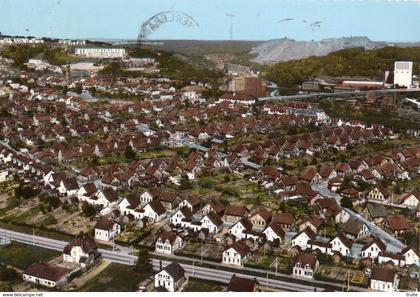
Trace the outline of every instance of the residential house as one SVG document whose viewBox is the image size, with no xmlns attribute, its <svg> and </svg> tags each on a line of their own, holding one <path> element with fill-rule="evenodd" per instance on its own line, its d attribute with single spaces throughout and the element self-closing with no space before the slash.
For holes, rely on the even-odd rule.
<svg viewBox="0 0 420 297">
<path fill-rule="evenodd" d="M 162 190 L 157 198 L 167 210 L 174 210 L 178 205 L 181 200 L 180 196 L 175 192 L 164 191 Z"/>
<path fill-rule="evenodd" d="M 242 241 L 237 241 L 231 245 L 226 248 L 223 253 L 222 259 L 222 263 L 225 264 L 240 266 L 243 266 L 244 263 L 248 258 L 250 254 L 250 248 L 245 242 L 241 240 Z"/>
<path fill-rule="evenodd" d="M 310 228 L 314 233 L 318 233 L 318 232 L 323 224 L 323 222 L 321 218 L 315 216 L 311 216 L 307 218 L 298 223 L 298 230 L 301 231 L 305 230 L 306 228 Z"/>
<path fill-rule="evenodd" d="M 225 207 L 222 202 L 221 202 L 217 199 L 212 199 L 211 201 L 202 208 L 202 212 L 204 215 L 210 212 L 214 212 L 220 216 L 223 215 L 224 211 L 225 211 Z"/>
<path fill-rule="evenodd" d="M 110 241 L 121 233 L 121 225 L 114 221 L 106 217 L 101 217 L 97 222 L 94 227 L 94 232 L 96 241 L 97 240 L 106 241 Z"/>
<path fill-rule="evenodd" d="M 386 250 L 386 245 L 380 240 L 376 238 L 374 240 L 364 245 L 361 251 L 361 255 L 362 259 L 366 258 L 370 258 L 374 260 L 378 257 L 380 252 L 385 252 Z"/>
<path fill-rule="evenodd" d="M 323 241 L 324 240 L 318 240 L 314 239 L 316 240 L 310 240 L 307 242 L 308 248 L 312 251 L 313 251 L 325 254 L 331 254 L 331 250 L 332 246 L 331 243 Z"/>
<path fill-rule="evenodd" d="M 237 222 L 247 215 L 249 213 L 248 212 L 247 208 L 243 206 L 233 205 L 228 205 L 225 210 L 224 212 L 223 219 L 226 223 L 230 223 L 232 224 Z"/>
<path fill-rule="evenodd" d="M 193 195 L 188 195 L 187 197 L 180 202 L 179 206 L 180 208 L 185 206 L 189 208 L 192 213 L 194 213 L 198 211 L 200 207 L 201 203 L 201 201 L 197 196 Z"/>
<path fill-rule="evenodd" d="M 415 248 L 411 246 L 408 246 L 404 248 L 400 253 L 404 258 L 405 265 L 409 266 L 414 265 L 418 267 L 420 267 L 420 255 L 419 251 Z"/>
<path fill-rule="evenodd" d="M 239 277 L 234 274 L 233 274 L 231 278 L 227 287 L 227 291 L 230 292 L 257 292 L 259 289 L 259 284 L 256 278 L 249 278 Z"/>
<path fill-rule="evenodd" d="M 319 182 L 322 178 L 322 176 L 318 173 L 316 169 L 312 167 L 310 167 L 304 171 L 300 177 L 300 181 L 301 180 L 310 184 L 313 185 Z"/>
<path fill-rule="evenodd" d="M 340 195 L 344 198 L 349 198 L 352 202 L 354 207 L 355 206 L 361 204 L 364 202 L 364 199 L 357 190 L 351 187 L 352 188 L 348 188 L 341 191 Z"/>
<path fill-rule="evenodd" d="M 326 165 L 322 165 L 319 170 L 319 174 L 323 180 L 329 180 L 333 178 L 337 177 L 337 173 L 334 168 L 333 166 Z"/>
<path fill-rule="evenodd" d="M 179 235 L 172 231 L 161 231 L 157 237 L 156 241 L 155 242 L 155 252 L 169 255 L 173 254 L 182 248 L 184 244 L 183 240 Z"/>
<path fill-rule="evenodd" d="M 294 258 L 293 263 L 293 276 L 306 278 L 311 279 L 313 279 L 315 273 L 319 265 L 319 262 L 314 254 L 304 253 L 300 253 Z"/>
<path fill-rule="evenodd" d="M 43 286 L 51 288 L 62 286 L 66 284 L 71 270 L 66 268 L 57 266 L 53 266 L 49 264 L 43 263 L 35 263 L 31 265 L 22 273 L 24 281 Z"/>
<path fill-rule="evenodd" d="M 391 216 L 387 216 L 385 220 L 384 225 L 385 230 L 392 234 L 396 236 L 400 235 L 410 230 L 410 227 L 406 218 L 402 215 L 395 215 Z"/>
<path fill-rule="evenodd" d="M 419 205 L 420 197 L 420 193 L 418 192 L 413 192 L 411 193 L 405 194 L 401 199 L 401 204 L 410 208 L 414 208 L 414 209 Z"/>
<path fill-rule="evenodd" d="M 93 239 L 89 237 L 85 236 L 80 236 L 75 239 L 66 245 L 63 250 L 63 261 L 71 263 L 75 263 L 84 268 L 90 267 L 97 263 L 100 259 L 101 255 L 98 251 L 97 245 Z"/>
<path fill-rule="evenodd" d="M 293 214 L 289 213 L 277 213 L 272 215 L 272 222 L 277 223 L 279 223 L 282 228 L 283 229 L 287 231 L 294 227 L 295 221 Z"/>
<path fill-rule="evenodd" d="M 246 237 L 244 231 L 252 230 L 253 224 L 246 218 L 242 218 L 242 219 L 230 227 L 229 232 L 230 234 L 234 235 L 237 240 L 245 239 Z"/>
<path fill-rule="evenodd" d="M 308 241 L 310 240 L 314 240 L 316 237 L 316 233 L 309 227 L 307 227 L 307 228 L 301 231 L 293 237 L 291 243 L 292 247 L 297 246 L 299 246 L 301 250 L 304 250 L 308 248 Z"/>
<path fill-rule="evenodd" d="M 367 197 L 367 199 L 380 200 L 378 201 L 388 202 L 391 197 L 391 193 L 388 189 L 378 185 L 368 192 Z"/>
<path fill-rule="evenodd" d="M 165 218 L 166 214 L 166 210 L 165 208 L 159 200 L 154 200 L 146 204 L 142 210 L 142 214 L 141 218 L 147 218 L 150 222 L 155 223 L 160 221 Z"/>
<path fill-rule="evenodd" d="M 404 265 L 404 256 L 403 256 L 399 253 L 395 254 L 384 251 L 385 252 L 380 252 L 378 256 L 378 263 L 380 264 L 387 265 L 391 265 L 395 267 L 396 267 Z"/>
<path fill-rule="evenodd" d="M 149 203 L 153 200 L 154 197 L 153 196 L 150 192 L 146 190 L 147 191 L 142 192 L 139 197 L 140 199 L 140 203 L 143 205 L 145 205 Z"/>
<path fill-rule="evenodd" d="M 344 223 L 350 218 L 350 214 L 338 205 L 335 199 L 331 198 L 326 198 L 324 199 L 318 200 L 317 203 L 321 209 L 321 215 L 325 217 L 323 218 L 330 217 L 333 219 L 335 223 L 339 224 L 340 223 Z"/>
<path fill-rule="evenodd" d="M 209 212 L 200 220 L 201 226 L 201 228 L 205 228 L 206 229 L 210 231 L 208 232 L 215 234 L 219 232 L 223 224 L 223 222 L 221 218 L 214 212 Z"/>
<path fill-rule="evenodd" d="M 295 191 L 298 183 L 300 182 L 296 176 L 283 176 L 280 180 L 278 184 L 279 189 L 282 191 Z"/>
<path fill-rule="evenodd" d="M 170 223 L 176 226 L 179 225 L 183 226 L 182 225 L 182 222 L 185 221 L 191 222 L 192 216 L 193 215 L 189 207 L 188 206 L 184 206 L 180 208 L 170 217 Z"/>
<path fill-rule="evenodd" d="M 337 192 L 341 187 L 343 183 L 343 179 L 339 177 L 334 177 L 336 178 L 330 178 L 332 179 L 328 180 L 328 189 L 329 189 L 334 192 Z"/>
<path fill-rule="evenodd" d="M 274 242 L 274 241 L 279 240 L 280 243 L 284 241 L 285 237 L 285 232 L 283 229 L 281 224 L 276 222 L 272 222 L 263 232 L 263 233 L 266 237 L 267 241 Z"/>
<path fill-rule="evenodd" d="M 369 236 L 371 234 L 369 229 L 367 225 L 353 218 L 350 218 L 346 223 L 341 226 L 341 231 L 349 238 L 353 240 L 358 239 Z"/>
<path fill-rule="evenodd" d="M 67 178 L 63 180 L 62 179 L 59 186 L 57 189 L 61 195 L 75 195 L 77 192 L 79 188 L 78 182 L 77 182 L 76 178 L 72 177 L 71 178 Z"/>
<path fill-rule="evenodd" d="M 382 224 L 388 214 L 388 210 L 387 209 L 384 205 L 380 204 L 372 203 L 368 203 L 365 209 L 364 208 L 364 213 L 366 214 L 368 219 L 378 225 L 378 224 Z"/>
<path fill-rule="evenodd" d="M 347 238 L 344 234 L 340 233 L 330 240 L 331 247 L 331 251 L 332 253 L 337 252 L 341 254 L 343 256 L 349 256 L 353 245 L 352 241 Z"/>
<path fill-rule="evenodd" d="M 259 229 L 263 229 L 270 223 L 271 219 L 271 212 L 264 208 L 260 208 L 256 213 L 250 215 L 249 218 L 250 222 L 252 223 L 253 227 Z"/>
<path fill-rule="evenodd" d="M 118 205 L 119 211 L 120 209 L 121 214 L 126 215 L 132 215 L 135 219 L 139 219 L 140 218 L 140 214 L 137 210 L 137 209 L 140 205 L 140 198 L 135 194 L 130 194 L 121 201 Z"/>
<path fill-rule="evenodd" d="M 398 290 L 398 283 L 399 283 L 397 275 L 393 270 L 376 266 L 372 268 L 372 269 L 370 281 L 370 289 L 377 291 L 390 292 L 394 292 Z"/>
<path fill-rule="evenodd" d="M 118 196 L 116 192 L 112 189 L 110 188 L 106 188 L 104 189 L 100 189 L 92 196 L 86 199 L 85 201 L 93 205 L 100 205 L 104 208 L 110 207 L 116 205 L 118 201 Z"/>
<path fill-rule="evenodd" d="M 80 187 L 76 193 L 76 197 L 77 196 L 79 200 L 84 201 L 89 197 L 95 194 L 97 191 L 98 190 L 95 184 L 93 183 L 87 183 L 80 186 Z"/>
<path fill-rule="evenodd" d="M 155 288 L 163 287 L 166 291 L 170 292 L 174 292 L 179 291 L 187 280 L 185 275 L 185 271 L 180 264 L 176 263 L 177 262 L 172 262 L 155 275 L 154 280 L 154 284 Z"/>
</svg>

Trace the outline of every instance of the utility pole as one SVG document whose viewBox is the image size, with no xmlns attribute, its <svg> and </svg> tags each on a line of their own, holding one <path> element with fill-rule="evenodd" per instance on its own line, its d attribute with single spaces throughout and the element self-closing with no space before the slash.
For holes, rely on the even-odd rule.
<svg viewBox="0 0 420 297">
<path fill-rule="evenodd" d="M 227 13 L 226 16 L 231 19 L 230 24 L 230 28 L 229 32 L 230 40 L 233 40 L 233 19 L 235 16 L 231 13 Z"/>
<path fill-rule="evenodd" d="M 268 270 L 267 268 L 266 281 L 266 288 L 268 291 Z"/>
<path fill-rule="evenodd" d="M 350 277 L 349 273 L 349 269 L 348 268 L 347 275 L 347 293 L 349 290 L 350 282 L 350 278 L 348 277 Z"/>
<path fill-rule="evenodd" d="M 275 275 L 277 278 L 278 270 L 278 258 L 276 255 L 275 263 L 276 261 L 275 268 Z"/>
<path fill-rule="evenodd" d="M 203 250 L 203 246 L 201 246 L 201 259 L 200 263 L 203 264 L 203 256 L 205 252 L 210 248 L 208 247 L 207 249 Z"/>
</svg>

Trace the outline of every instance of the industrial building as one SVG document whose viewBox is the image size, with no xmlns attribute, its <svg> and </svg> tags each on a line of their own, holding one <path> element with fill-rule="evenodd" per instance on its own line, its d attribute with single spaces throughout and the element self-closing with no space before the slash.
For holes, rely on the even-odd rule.
<svg viewBox="0 0 420 297">
<path fill-rule="evenodd" d="M 229 83 L 229 91 L 239 94 L 251 96 L 256 98 L 263 97 L 267 96 L 267 85 L 266 81 L 260 78 L 256 77 L 240 77 L 232 79 Z"/>
<path fill-rule="evenodd" d="M 412 74 L 413 62 L 403 61 L 396 61 L 394 65 L 394 85 L 398 85 L 400 87 L 407 87 L 407 88 L 411 87 L 412 83 Z"/>
</svg>

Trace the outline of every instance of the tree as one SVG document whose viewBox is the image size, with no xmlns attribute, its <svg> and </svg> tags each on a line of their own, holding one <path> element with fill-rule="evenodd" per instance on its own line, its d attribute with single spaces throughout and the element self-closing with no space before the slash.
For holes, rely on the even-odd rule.
<svg viewBox="0 0 420 297">
<path fill-rule="evenodd" d="M 126 159 L 131 160 L 131 161 L 136 159 L 137 155 L 135 151 L 134 151 L 130 145 L 128 145 L 125 150 L 124 155 Z"/>
<path fill-rule="evenodd" d="M 402 194 L 402 191 L 399 185 L 397 184 L 394 188 L 394 192 L 398 195 Z"/>
<path fill-rule="evenodd" d="M 192 185 L 190 181 L 189 180 L 188 176 L 185 174 L 183 174 L 181 178 L 180 185 L 180 189 L 182 190 L 191 189 L 192 187 Z"/>
<path fill-rule="evenodd" d="M 353 203 L 351 199 L 347 197 L 343 197 L 341 200 L 341 205 L 342 207 L 352 209 L 353 207 Z"/>
<path fill-rule="evenodd" d="M 18 187 L 15 189 L 14 194 L 17 197 L 21 197 L 25 199 L 29 199 L 35 196 L 39 193 L 39 190 L 33 188 L 32 186 L 23 184 L 24 183 L 20 183 Z"/>
<path fill-rule="evenodd" d="M 19 275 L 15 269 L 10 268 L 2 266 L 0 268 L 0 281 L 7 282 L 13 282 L 19 279 L 20 278 Z"/>
<path fill-rule="evenodd" d="M 224 182 L 226 183 L 230 182 L 230 178 L 229 175 L 226 174 L 224 177 Z"/>
<path fill-rule="evenodd" d="M 134 268 L 135 271 L 142 274 L 148 275 L 152 273 L 153 272 L 153 268 L 151 263 L 148 249 L 141 249 L 140 251 L 139 249 L 139 254 L 138 259 Z"/>
<path fill-rule="evenodd" d="M 408 231 L 408 232 L 403 233 L 401 237 L 406 245 L 418 246 L 418 239 L 416 233 L 412 231 Z"/>
<path fill-rule="evenodd" d="M 273 246 L 274 248 L 278 248 L 280 245 L 280 240 L 281 239 L 277 238 L 273 240 Z"/>
<path fill-rule="evenodd" d="M 97 166 L 101 163 L 99 163 L 99 159 L 95 154 L 91 159 L 90 163 L 92 167 L 93 166 Z"/>
<path fill-rule="evenodd" d="M 94 207 L 90 204 L 86 202 L 83 202 L 81 207 L 83 215 L 87 217 L 91 217 L 95 215 L 96 213 L 96 211 Z"/>
</svg>

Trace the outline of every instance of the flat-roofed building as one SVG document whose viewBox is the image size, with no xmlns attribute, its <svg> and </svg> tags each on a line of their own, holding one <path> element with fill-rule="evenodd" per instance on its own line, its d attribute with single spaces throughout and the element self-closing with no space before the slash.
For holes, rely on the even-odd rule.
<svg viewBox="0 0 420 297">
<path fill-rule="evenodd" d="M 394 65 L 394 85 L 398 85 L 400 87 L 405 87 L 409 88 L 412 84 L 412 74 L 413 62 L 405 61 L 396 61 Z"/>
<path fill-rule="evenodd" d="M 126 50 L 123 48 L 91 48 L 85 47 L 87 48 L 75 48 L 75 55 L 78 56 L 83 56 L 91 58 L 124 58 L 126 55 Z"/>
</svg>

